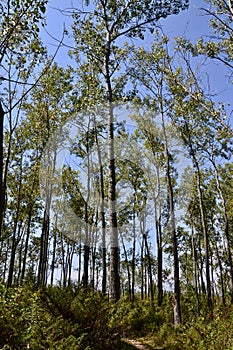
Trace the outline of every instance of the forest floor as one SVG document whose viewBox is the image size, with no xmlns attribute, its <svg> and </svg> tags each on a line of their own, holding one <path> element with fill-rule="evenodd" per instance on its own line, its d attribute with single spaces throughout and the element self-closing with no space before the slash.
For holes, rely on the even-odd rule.
<svg viewBox="0 0 233 350">
<path fill-rule="evenodd" d="M 141 343 L 135 340 L 130 339 L 126 338 L 125 340 L 124 338 L 124 342 L 126 342 L 126 343 L 131 345 L 136 349 L 145 350 L 149 350 L 148 347 L 144 347 L 146 346 Z"/>
<path fill-rule="evenodd" d="M 154 348 L 153 346 L 153 348 L 148 344 L 142 344 L 142 342 L 140 341 L 127 338 L 126 339 L 125 337 L 124 342 L 132 346 L 132 350 L 134 349 L 145 350 L 162 350 L 165 348 L 161 347 L 158 347 Z"/>
</svg>

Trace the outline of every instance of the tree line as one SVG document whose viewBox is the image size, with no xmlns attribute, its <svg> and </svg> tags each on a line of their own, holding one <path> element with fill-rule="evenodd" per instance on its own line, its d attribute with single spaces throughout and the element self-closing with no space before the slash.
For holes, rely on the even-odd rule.
<svg viewBox="0 0 233 350">
<path fill-rule="evenodd" d="M 0 196 L 1 278 L 8 288 L 25 283 L 34 283 L 39 288 L 58 283 L 65 287 L 75 283 L 83 289 L 96 288 L 116 302 L 125 294 L 133 303 L 136 295 L 162 306 L 164 293 L 173 293 L 174 323 L 176 327 L 182 322 L 181 295 L 193 298 L 197 317 L 205 306 L 212 312 L 216 298 L 220 298 L 224 306 L 233 300 L 232 229 L 232 146 L 231 107 L 214 94 L 215 89 L 206 73 L 206 63 L 217 62 L 226 75 L 226 81 L 229 86 L 232 75 L 232 2 L 214 1 L 201 10 L 210 18 L 209 28 L 213 35 L 195 42 L 184 36 L 172 39 L 165 34 L 166 26 L 162 30 L 159 20 L 172 15 L 185 16 L 188 6 L 188 1 L 147 1 L 143 4 L 137 1 L 86 1 L 84 6 L 61 11 L 73 19 L 71 33 L 65 32 L 52 58 L 40 36 L 41 27 L 46 25 L 46 1 L 3 1 L 1 8 L 1 33 L 0 54 L 2 90 L 0 108 Z M 73 66 L 61 67 L 56 60 L 56 53 L 66 42 L 67 33 L 72 36 L 73 46 L 68 48 Z M 145 37 L 150 38 L 150 48 L 144 48 Z"/>
</svg>

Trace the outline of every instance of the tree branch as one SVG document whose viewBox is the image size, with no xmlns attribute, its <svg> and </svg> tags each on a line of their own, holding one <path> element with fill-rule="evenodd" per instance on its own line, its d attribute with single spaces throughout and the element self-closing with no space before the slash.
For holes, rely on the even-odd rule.
<svg viewBox="0 0 233 350">
<path fill-rule="evenodd" d="M 62 45 L 62 44 L 64 37 L 64 33 L 63 31 L 63 35 L 61 40 L 60 41 L 59 45 L 58 45 L 56 50 L 50 61 L 47 66 L 32 85 L 21 97 L 7 112 L 4 113 L 8 113 L 12 110 L 19 104 L 20 104 L 22 100 L 26 97 L 31 90 L 35 87 L 42 77 L 48 70 L 51 66 L 59 50 Z"/>
</svg>

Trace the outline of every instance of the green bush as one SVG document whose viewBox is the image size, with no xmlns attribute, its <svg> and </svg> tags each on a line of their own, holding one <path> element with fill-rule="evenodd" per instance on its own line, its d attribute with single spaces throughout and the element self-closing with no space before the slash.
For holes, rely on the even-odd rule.
<svg viewBox="0 0 233 350">
<path fill-rule="evenodd" d="M 0 298 L 0 349 L 11 349 L 15 350 L 32 349 L 39 350 L 56 349 L 68 349 L 87 350 L 110 349 L 113 343 L 119 341 L 114 333 L 109 326 L 109 303 L 97 293 L 87 294 L 78 294 L 74 291 L 70 289 L 50 288 L 44 291 L 34 291 L 27 287 L 18 287 L 7 291 L 3 285 L 0 288 L 1 293 Z"/>
</svg>

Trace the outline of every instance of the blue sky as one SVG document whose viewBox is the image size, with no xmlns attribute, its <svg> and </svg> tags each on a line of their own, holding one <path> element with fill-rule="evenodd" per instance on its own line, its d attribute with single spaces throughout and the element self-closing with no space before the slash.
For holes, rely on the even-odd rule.
<svg viewBox="0 0 233 350">
<path fill-rule="evenodd" d="M 190 5 L 188 10 L 179 12 L 179 15 L 172 15 L 164 19 L 160 20 L 159 24 L 163 25 L 163 31 L 171 40 L 177 36 L 183 35 L 195 42 L 201 37 L 208 37 L 211 31 L 208 25 L 209 17 L 200 10 L 202 8 L 208 8 L 208 4 L 203 0 L 190 0 Z M 222 64 L 215 61 L 211 61 L 206 65 L 203 71 L 203 79 L 207 72 L 210 80 L 211 92 L 216 95 L 215 99 L 227 103 L 231 103 L 232 97 L 232 86 L 229 84 L 227 76 L 230 72 Z M 72 7 L 72 5 L 81 4 L 81 1 L 74 1 L 76 2 L 67 1 L 65 6 L 63 0 L 50 0 L 47 11 L 47 24 L 46 29 L 49 34 L 59 40 L 61 39 L 64 26 L 69 29 L 72 22 L 72 19 L 67 16 L 63 16 L 59 10 L 69 7 Z M 42 28 L 42 38 L 48 47 L 51 54 L 56 51 L 57 41 L 52 39 Z M 68 57 L 66 48 L 61 48 L 56 59 L 59 64 L 65 67 L 72 62 Z M 149 48 L 152 38 L 151 34 L 148 33 L 143 44 L 144 46 Z M 228 115 L 232 109 L 232 103 L 227 109 Z M 67 37 L 65 42 L 72 44 L 72 41 L 69 41 Z"/>
</svg>

